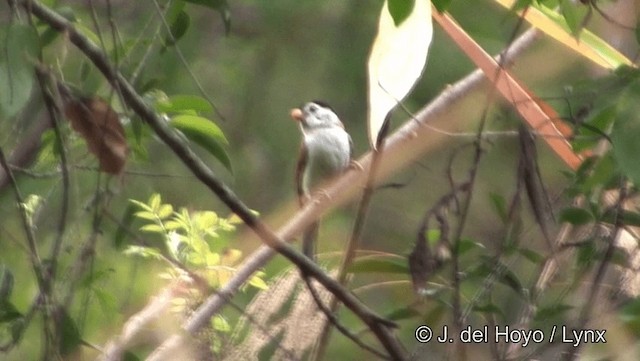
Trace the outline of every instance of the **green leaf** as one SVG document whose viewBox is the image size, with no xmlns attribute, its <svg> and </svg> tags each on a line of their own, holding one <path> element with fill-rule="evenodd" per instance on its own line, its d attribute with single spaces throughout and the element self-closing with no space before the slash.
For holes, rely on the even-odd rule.
<svg viewBox="0 0 640 361">
<path fill-rule="evenodd" d="M 351 272 L 358 273 L 374 272 L 379 273 L 390 273 L 409 274 L 409 267 L 406 258 L 394 256 L 376 256 L 375 258 L 371 257 L 361 258 L 356 260 L 349 269 Z"/>
<path fill-rule="evenodd" d="M 569 207 L 562 210 L 559 217 L 560 221 L 569 223 L 573 225 L 582 225 L 587 224 L 594 221 L 595 218 L 592 213 L 585 209 L 576 207 Z"/>
<path fill-rule="evenodd" d="M 520 254 L 530 261 L 535 264 L 540 264 L 544 261 L 544 257 L 538 253 L 530 249 L 524 248 L 522 248 L 518 250 Z"/>
<path fill-rule="evenodd" d="M 142 359 L 140 358 L 132 352 L 131 351 L 127 351 L 125 352 L 124 352 L 122 360 L 125 361 L 141 361 Z"/>
<path fill-rule="evenodd" d="M 265 290 L 269 288 L 266 282 L 260 277 L 253 276 L 249 281 L 249 284 L 252 286 L 261 290 Z"/>
<path fill-rule="evenodd" d="M 413 10 L 415 4 L 415 0 L 388 0 L 387 6 L 390 13 L 394 21 L 396 27 L 406 20 Z"/>
<path fill-rule="evenodd" d="M 158 218 L 156 214 L 152 212 L 146 211 L 138 211 L 140 212 L 135 212 L 135 216 L 139 218 L 146 219 L 144 220 L 156 221 Z"/>
<path fill-rule="evenodd" d="M 620 212 L 614 209 L 611 209 L 604 213 L 602 217 L 602 221 L 614 225 L 616 222 L 616 214 L 618 212 L 617 217 L 621 217 L 621 220 L 624 225 L 629 226 L 640 227 L 640 213 L 631 211 L 623 210 Z"/>
<path fill-rule="evenodd" d="M 560 317 L 568 311 L 574 308 L 573 306 L 559 303 L 549 306 L 539 308 L 536 312 L 534 319 L 537 321 L 555 320 L 558 317 Z"/>
<path fill-rule="evenodd" d="M 192 115 L 180 115 L 171 119 L 169 124 L 184 134 L 189 139 L 205 149 L 217 159 L 231 172 L 232 168 L 230 160 L 220 143 L 225 144 L 229 144 L 220 128 L 208 119 Z"/>
<path fill-rule="evenodd" d="M 468 273 L 475 278 L 485 278 L 491 275 L 495 275 L 500 283 L 507 286 L 513 290 L 518 294 L 524 296 L 525 294 L 524 288 L 517 277 L 505 264 L 490 257 L 483 257 L 483 262 L 470 272 Z"/>
<path fill-rule="evenodd" d="M 597 250 L 595 246 L 594 241 L 591 239 L 581 244 L 577 247 L 576 258 L 576 263 L 578 267 L 582 269 L 586 269 L 594 263 L 597 258 Z"/>
<path fill-rule="evenodd" d="M 165 219 L 172 215 L 173 213 L 173 207 L 169 204 L 164 204 L 159 208 L 158 213 L 158 217 L 161 219 Z"/>
<path fill-rule="evenodd" d="M 461 255 L 472 249 L 478 249 L 485 250 L 486 248 L 483 244 L 469 239 L 464 238 L 460 240 L 458 247 L 458 254 Z"/>
<path fill-rule="evenodd" d="M 5 265 L 0 265 L 0 301 L 7 300 L 11 294 L 13 290 L 14 282 L 14 278 L 12 273 Z"/>
<path fill-rule="evenodd" d="M 219 12 L 221 16 L 224 23 L 226 35 L 230 32 L 231 23 L 230 8 L 227 0 L 184 0 L 188 3 L 191 3 L 208 7 L 215 10 Z"/>
<path fill-rule="evenodd" d="M 170 25 L 170 31 L 171 35 L 167 34 L 164 40 L 164 45 L 167 47 L 173 46 L 178 41 L 182 38 L 187 31 L 191 23 L 191 19 L 189 15 L 185 12 L 181 10 Z"/>
<path fill-rule="evenodd" d="M 155 106 L 159 112 L 170 113 L 176 113 L 193 111 L 197 113 L 204 112 L 212 112 L 213 109 L 210 103 L 205 99 L 201 97 L 192 95 L 176 95 L 165 99 L 159 100 Z"/>
<path fill-rule="evenodd" d="M 129 246 L 124 252 L 125 255 L 135 255 L 145 257 L 143 258 L 163 259 L 162 254 L 157 250 L 152 248 L 139 246 Z"/>
<path fill-rule="evenodd" d="M 613 146 L 613 153 L 620 169 L 633 183 L 640 186 L 640 162 L 637 161 L 640 154 L 640 118 L 637 113 L 638 109 L 636 105 L 627 100 L 634 95 L 625 97 L 625 99 L 621 99 L 621 108 L 620 113 L 615 122 L 610 136 Z"/>
<path fill-rule="evenodd" d="M 59 339 L 60 341 L 59 349 L 62 356 L 68 355 L 75 351 L 82 342 L 81 335 L 77 326 L 74 320 L 70 316 L 67 312 L 63 307 L 60 311 L 61 321 L 60 328 L 61 334 Z"/>
<path fill-rule="evenodd" d="M 575 37 L 579 37 L 581 31 L 584 28 L 587 16 L 589 15 L 590 7 L 578 1 L 566 0 L 562 0 L 560 3 L 560 9 L 563 16 L 570 30 Z"/>
<path fill-rule="evenodd" d="M 15 22 L 7 26 L 0 27 L 0 51 L 2 52 L 0 58 L 0 117 L 6 118 L 10 118 L 16 115 L 27 103 L 31 95 L 34 79 L 33 65 L 37 61 L 40 50 L 38 35 L 35 28 Z"/>
<path fill-rule="evenodd" d="M 213 329 L 217 331 L 227 333 L 231 331 L 231 327 L 225 318 L 219 315 L 216 315 L 212 317 L 211 322 Z"/>
<path fill-rule="evenodd" d="M 23 316 L 21 314 L 14 305 L 7 300 L 3 299 L 0 299 L 0 323 L 10 322 L 19 318 Z"/>
<path fill-rule="evenodd" d="M 491 202 L 494 207 L 495 211 L 502 221 L 505 225 L 508 221 L 508 214 L 505 200 L 503 196 L 499 194 L 495 193 L 491 192 L 493 193 L 490 193 L 490 198 Z"/>
<path fill-rule="evenodd" d="M 148 224 L 141 227 L 140 228 L 141 231 L 152 233 L 160 233 L 160 234 L 164 233 L 164 228 L 158 225 L 154 224 Z"/>
</svg>

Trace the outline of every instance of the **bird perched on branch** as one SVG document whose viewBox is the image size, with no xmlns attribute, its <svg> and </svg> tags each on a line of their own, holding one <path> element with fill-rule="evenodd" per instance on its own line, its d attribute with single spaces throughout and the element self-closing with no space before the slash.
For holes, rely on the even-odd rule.
<svg viewBox="0 0 640 361">
<path fill-rule="evenodd" d="M 295 176 L 296 186 L 299 202 L 302 207 L 311 197 L 310 192 L 319 185 L 338 175 L 346 170 L 350 164 L 352 153 L 352 143 L 351 138 L 344 128 L 343 124 L 330 106 L 320 101 L 312 101 L 299 108 L 292 109 L 290 114 L 293 119 L 299 123 L 302 136 L 302 142 Z M 314 221 L 303 233 L 302 252 L 312 260 L 315 256 L 315 243 L 318 236 L 319 223 Z"/>
</svg>

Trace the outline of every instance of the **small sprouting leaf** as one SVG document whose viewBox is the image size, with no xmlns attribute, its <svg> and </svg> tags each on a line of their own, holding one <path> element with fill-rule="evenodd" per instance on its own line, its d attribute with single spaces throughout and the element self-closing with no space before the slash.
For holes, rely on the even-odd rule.
<svg viewBox="0 0 640 361">
<path fill-rule="evenodd" d="M 162 203 L 162 200 L 160 194 L 156 193 L 155 193 L 150 196 L 148 203 L 152 211 L 153 212 L 157 212 L 160 207 Z"/>
<path fill-rule="evenodd" d="M 376 272 L 377 273 L 388 273 L 409 274 L 409 268 L 406 258 L 394 256 L 377 256 L 375 257 L 363 257 L 356 260 L 349 269 L 351 272 L 358 273 Z"/>
<path fill-rule="evenodd" d="M 0 58 L 0 116 L 4 118 L 10 118 L 16 115 L 27 103 L 30 97 L 34 80 L 33 65 L 37 60 L 40 49 L 38 35 L 33 27 L 15 22 L 0 28 L 0 51 L 2 51 Z"/>
<path fill-rule="evenodd" d="M 141 208 L 146 211 L 151 212 L 153 212 L 153 209 L 146 204 L 142 202 L 133 199 L 129 199 L 130 202 Z"/>
<path fill-rule="evenodd" d="M 162 219 L 166 219 L 167 218 L 173 214 L 173 207 L 169 204 L 163 204 L 158 210 L 157 212 L 158 218 Z"/>
<path fill-rule="evenodd" d="M 562 210 L 559 217 L 560 221 L 569 223 L 573 225 L 582 225 L 587 224 L 593 221 L 594 217 L 592 213 L 587 210 L 583 208 L 573 207 L 569 207 Z"/>
<path fill-rule="evenodd" d="M 162 254 L 157 250 L 152 248 L 139 246 L 129 246 L 124 252 L 125 255 L 135 255 L 145 257 L 143 258 L 163 259 Z"/>
<path fill-rule="evenodd" d="M 146 219 L 144 220 L 156 221 L 158 218 L 154 212 L 144 211 L 138 211 L 140 212 L 135 212 L 135 216 L 139 218 Z"/>
<path fill-rule="evenodd" d="M 229 144 L 220 128 L 208 119 L 192 115 L 179 115 L 171 119 L 169 124 L 184 134 L 189 139 L 205 149 L 222 163 L 228 170 L 232 171 L 231 162 L 227 154 L 220 144 Z"/>
<path fill-rule="evenodd" d="M 378 31 L 369 56 L 368 65 L 369 114 L 368 119 L 368 133 L 371 146 L 375 147 L 378 139 L 378 135 L 388 115 L 398 102 L 402 101 L 410 91 L 421 76 L 424 69 L 433 32 L 430 0 L 414 0 L 413 10 L 398 26 L 390 13 L 389 2 L 385 1 L 380 15 Z"/>
<path fill-rule="evenodd" d="M 249 284 L 254 287 L 259 289 L 264 290 L 268 289 L 268 285 L 267 284 L 261 277 L 256 275 L 257 276 L 253 276 L 249 281 Z"/>
<path fill-rule="evenodd" d="M 216 315 L 212 317 L 211 322 L 213 329 L 220 332 L 224 332 L 227 333 L 231 331 L 231 328 L 229 324 L 224 317 L 220 316 L 221 315 Z"/>
<path fill-rule="evenodd" d="M 164 228 L 156 224 L 148 224 L 141 227 L 140 228 L 141 231 L 152 233 L 159 233 L 161 234 L 165 232 Z"/>
<path fill-rule="evenodd" d="M 205 112 L 212 112 L 213 110 L 212 106 L 207 100 L 201 97 L 192 95 L 177 95 L 167 98 L 158 100 L 155 106 L 158 111 L 166 113 L 194 112 L 198 113 Z"/>
<path fill-rule="evenodd" d="M 186 2 L 200 5 L 208 7 L 213 9 L 219 12 L 223 20 L 225 27 L 225 32 L 228 34 L 230 30 L 231 23 L 230 8 L 227 0 L 185 0 Z"/>
</svg>

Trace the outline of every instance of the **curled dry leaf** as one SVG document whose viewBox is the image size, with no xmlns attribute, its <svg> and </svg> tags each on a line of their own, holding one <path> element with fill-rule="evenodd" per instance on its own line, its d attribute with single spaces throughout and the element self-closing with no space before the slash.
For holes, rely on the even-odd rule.
<svg viewBox="0 0 640 361">
<path fill-rule="evenodd" d="M 128 153 L 128 148 L 125 137 L 124 130 L 119 120 L 117 113 L 103 100 L 96 97 L 91 98 L 71 99 L 65 105 L 65 115 L 70 122 L 73 129 L 81 135 L 86 141 L 89 151 L 98 157 L 101 171 L 112 174 L 119 174 L 122 170 L 125 164 Z"/>
</svg>

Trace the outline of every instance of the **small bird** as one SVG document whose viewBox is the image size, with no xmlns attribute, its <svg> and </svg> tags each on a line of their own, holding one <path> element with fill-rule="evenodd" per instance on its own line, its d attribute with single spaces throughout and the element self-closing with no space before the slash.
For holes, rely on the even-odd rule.
<svg viewBox="0 0 640 361">
<path fill-rule="evenodd" d="M 340 174 L 349 167 L 352 155 L 352 141 L 339 118 L 329 105 L 321 101 L 313 101 L 305 104 L 301 109 L 297 108 L 291 110 L 290 116 L 299 123 L 302 134 L 302 142 L 295 175 L 296 188 L 300 205 L 303 206 L 310 198 L 310 191 L 319 185 Z M 303 253 L 311 259 L 315 259 L 315 242 L 318 235 L 319 223 L 315 222 L 303 232 Z"/>
</svg>

